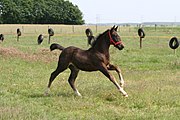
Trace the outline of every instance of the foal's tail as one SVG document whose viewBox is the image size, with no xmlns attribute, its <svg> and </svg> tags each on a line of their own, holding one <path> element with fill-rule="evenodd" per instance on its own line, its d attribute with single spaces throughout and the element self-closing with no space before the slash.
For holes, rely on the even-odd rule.
<svg viewBox="0 0 180 120">
<path fill-rule="evenodd" d="M 51 44 L 50 49 L 52 51 L 56 49 L 63 50 L 64 48 L 64 47 L 56 43 L 52 43 L 54 44 Z"/>
</svg>

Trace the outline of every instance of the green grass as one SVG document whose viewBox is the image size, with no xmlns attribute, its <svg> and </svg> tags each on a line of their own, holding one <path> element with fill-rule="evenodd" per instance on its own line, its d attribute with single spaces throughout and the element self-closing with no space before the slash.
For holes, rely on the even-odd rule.
<svg viewBox="0 0 180 120">
<path fill-rule="evenodd" d="M 51 72 L 55 71 L 60 51 L 56 51 L 50 52 L 46 37 L 43 44 L 39 46 L 36 41 L 38 35 L 34 34 L 28 34 L 21 37 L 19 42 L 16 41 L 16 37 L 11 34 L 7 34 L 4 42 L 0 44 L 0 69 L 1 73 L 0 78 L 0 119 L 5 120 L 13 119 L 14 120 L 78 120 L 82 119 L 89 120 L 136 120 L 178 120 L 180 116 L 180 66 L 180 52 L 179 47 L 176 51 L 176 55 L 168 46 L 168 41 L 170 37 L 176 34 L 178 35 L 180 31 L 179 27 L 171 29 L 164 28 L 157 28 L 156 33 L 153 27 L 146 27 L 146 37 L 143 41 L 143 49 L 139 49 L 139 42 L 136 31 L 137 28 L 130 28 L 121 27 L 121 37 L 126 46 L 124 50 L 120 51 L 111 46 L 110 51 L 112 63 L 120 66 L 126 83 L 125 88 L 130 97 L 125 98 L 119 93 L 114 85 L 100 72 L 80 72 L 77 78 L 76 84 L 79 91 L 83 97 L 81 98 L 75 96 L 67 81 L 70 72 L 68 69 L 62 73 L 56 78 L 51 87 L 51 96 L 44 96 L 44 92 L 46 88 Z M 65 34 L 52 37 L 52 42 L 57 42 L 66 47 L 72 45 L 77 46 L 84 49 L 88 49 L 86 38 L 84 32 L 77 33 Z M 117 74 L 114 72 L 111 73 L 117 78 Z M 171 33 L 166 34 L 170 29 Z M 107 29 L 103 29 L 99 31 L 104 31 Z"/>
</svg>

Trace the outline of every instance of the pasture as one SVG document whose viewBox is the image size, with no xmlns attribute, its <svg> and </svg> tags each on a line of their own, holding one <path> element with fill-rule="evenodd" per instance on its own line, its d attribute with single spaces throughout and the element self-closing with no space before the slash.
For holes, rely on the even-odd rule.
<svg viewBox="0 0 180 120">
<path fill-rule="evenodd" d="M 60 51 L 56 50 L 51 52 L 49 51 L 48 36 L 47 30 L 48 26 L 54 29 L 55 34 L 51 39 L 51 43 L 58 43 L 65 47 L 72 45 L 84 49 L 88 49 L 85 29 L 88 27 L 92 28 L 95 36 L 103 32 L 111 26 L 88 26 L 76 26 L 54 25 L 0 25 L 0 33 L 3 33 L 5 37 L 4 41 L 0 43 L 0 120 L 7 120 L 79 120 L 83 119 L 88 120 L 169 120 L 178 120 L 180 116 L 180 48 L 177 48 L 175 55 L 173 50 L 169 48 L 168 44 L 169 40 L 172 36 L 180 37 L 180 27 L 156 27 L 156 31 L 154 27 L 146 27 L 144 28 L 146 36 L 143 40 L 143 45 L 142 49 L 139 49 L 139 38 L 137 34 L 137 27 L 120 27 L 119 34 L 126 48 L 120 51 L 112 46 L 110 47 L 111 63 L 118 65 L 121 69 L 125 82 L 125 89 L 129 96 L 128 98 L 123 97 L 117 90 L 115 86 L 100 72 L 80 72 L 77 78 L 76 83 L 78 90 L 82 94 L 82 98 L 75 96 L 67 81 L 70 71 L 66 70 L 55 79 L 51 87 L 51 92 L 50 96 L 44 96 L 44 92 L 47 86 L 51 72 L 53 72 L 56 68 Z M 42 34 L 46 37 L 41 45 L 37 45 L 37 38 L 39 34 Z M 19 28 L 22 30 L 22 35 L 17 43 L 16 29 Z M 116 72 L 110 72 L 117 78 L 118 78 Z"/>
</svg>

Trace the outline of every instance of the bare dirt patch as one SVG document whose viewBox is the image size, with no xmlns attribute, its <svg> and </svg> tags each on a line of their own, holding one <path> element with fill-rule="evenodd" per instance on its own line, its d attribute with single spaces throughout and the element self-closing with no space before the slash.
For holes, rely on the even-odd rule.
<svg viewBox="0 0 180 120">
<path fill-rule="evenodd" d="M 57 61 L 60 53 L 60 51 L 55 51 L 51 52 L 49 49 L 45 48 L 37 49 L 37 51 L 31 54 L 27 53 L 21 51 L 16 48 L 12 47 L 4 48 L 5 47 L 0 47 L 0 55 L 1 55 L 7 58 L 8 57 L 15 57 L 23 59 L 29 61 L 41 61 L 46 63 L 54 61 Z"/>
</svg>

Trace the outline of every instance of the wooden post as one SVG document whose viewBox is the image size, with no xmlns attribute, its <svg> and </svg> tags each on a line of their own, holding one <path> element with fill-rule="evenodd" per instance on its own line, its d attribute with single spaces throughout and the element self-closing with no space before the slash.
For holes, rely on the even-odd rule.
<svg viewBox="0 0 180 120">
<path fill-rule="evenodd" d="M 97 23 L 96 25 L 96 34 L 97 32 Z"/>
<path fill-rule="evenodd" d="M 17 41 L 19 41 L 19 36 L 17 34 Z"/>
<path fill-rule="evenodd" d="M 74 25 L 72 27 L 72 32 L 74 33 L 75 32 Z"/>
<path fill-rule="evenodd" d="M 176 49 L 174 49 L 174 53 L 176 56 Z"/>
<path fill-rule="evenodd" d="M 155 30 L 156 32 L 157 25 L 156 23 L 155 26 Z"/>
<path fill-rule="evenodd" d="M 138 30 L 138 34 L 140 38 L 140 50 L 142 47 L 142 40 L 145 36 L 145 34 L 142 28 L 139 28 Z"/>
<path fill-rule="evenodd" d="M 140 50 L 142 47 L 142 38 L 140 36 Z"/>
<path fill-rule="evenodd" d="M 48 44 L 50 44 L 50 36 L 51 38 L 50 34 L 49 37 Z"/>
<path fill-rule="evenodd" d="M 19 28 L 17 30 L 17 41 L 19 41 L 19 36 L 21 36 L 21 32 Z"/>
</svg>

